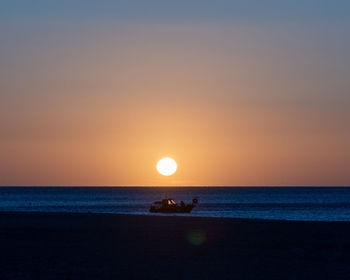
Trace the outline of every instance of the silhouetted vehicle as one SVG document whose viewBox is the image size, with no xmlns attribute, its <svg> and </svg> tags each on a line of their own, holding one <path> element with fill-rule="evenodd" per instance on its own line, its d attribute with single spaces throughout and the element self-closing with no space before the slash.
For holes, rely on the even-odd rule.
<svg viewBox="0 0 350 280">
<path fill-rule="evenodd" d="M 190 213 L 194 207 L 195 207 L 198 202 L 198 199 L 196 198 L 193 199 L 191 204 L 185 204 L 182 200 L 179 206 L 173 199 L 169 198 L 166 199 L 161 200 L 163 201 L 157 201 L 152 204 L 149 210 L 150 212 L 155 213 Z"/>
</svg>

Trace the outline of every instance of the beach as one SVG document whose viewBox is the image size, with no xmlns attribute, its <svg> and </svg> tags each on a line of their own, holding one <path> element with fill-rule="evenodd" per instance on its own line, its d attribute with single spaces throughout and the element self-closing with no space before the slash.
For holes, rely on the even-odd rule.
<svg viewBox="0 0 350 280">
<path fill-rule="evenodd" d="M 306 222 L 192 217 L 180 216 L 163 216 L 96 214 L 5 212 L 0 212 L 0 279 L 160 279 L 350 279 L 350 222 Z"/>
</svg>

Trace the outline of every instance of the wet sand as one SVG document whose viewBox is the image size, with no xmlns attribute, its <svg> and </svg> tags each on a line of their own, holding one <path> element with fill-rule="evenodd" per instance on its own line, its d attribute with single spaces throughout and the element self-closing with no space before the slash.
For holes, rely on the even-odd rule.
<svg viewBox="0 0 350 280">
<path fill-rule="evenodd" d="M 91 214 L 25 213 L 0 213 L 0 279 L 160 279 L 333 279 L 350 279 L 350 223 L 344 222 L 329 223 L 325 222 L 298 222 L 180 217 L 166 216 L 146 216 Z"/>
</svg>

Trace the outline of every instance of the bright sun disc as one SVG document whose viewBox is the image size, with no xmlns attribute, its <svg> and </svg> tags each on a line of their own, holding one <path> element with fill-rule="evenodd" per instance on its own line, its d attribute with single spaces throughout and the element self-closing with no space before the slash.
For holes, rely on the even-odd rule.
<svg viewBox="0 0 350 280">
<path fill-rule="evenodd" d="M 157 164 L 157 169 L 160 174 L 165 176 L 169 176 L 175 173 L 177 169 L 177 165 L 175 161 L 171 158 L 168 157 L 160 159 Z"/>
</svg>

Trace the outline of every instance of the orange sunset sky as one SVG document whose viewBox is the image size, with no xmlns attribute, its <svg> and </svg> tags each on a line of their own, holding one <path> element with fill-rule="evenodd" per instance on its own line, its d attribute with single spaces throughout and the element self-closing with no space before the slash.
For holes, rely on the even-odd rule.
<svg viewBox="0 0 350 280">
<path fill-rule="evenodd" d="M 214 8 L 210 1 L 149 1 L 147 7 L 141 0 L 115 1 L 57 1 L 55 5 L 39 0 L 30 4 L 26 1 L 4 1 L 0 13 L 1 44 L 0 51 L 0 185 L 137 186 L 185 185 L 226 186 L 304 185 L 341 186 L 350 185 L 350 32 L 350 6 L 347 1 L 293 1 L 267 1 L 264 5 L 251 1 L 217 1 Z M 158 159 L 169 155 L 177 161 L 178 169 L 174 176 L 164 177 L 157 173 L 156 166 Z"/>
</svg>

